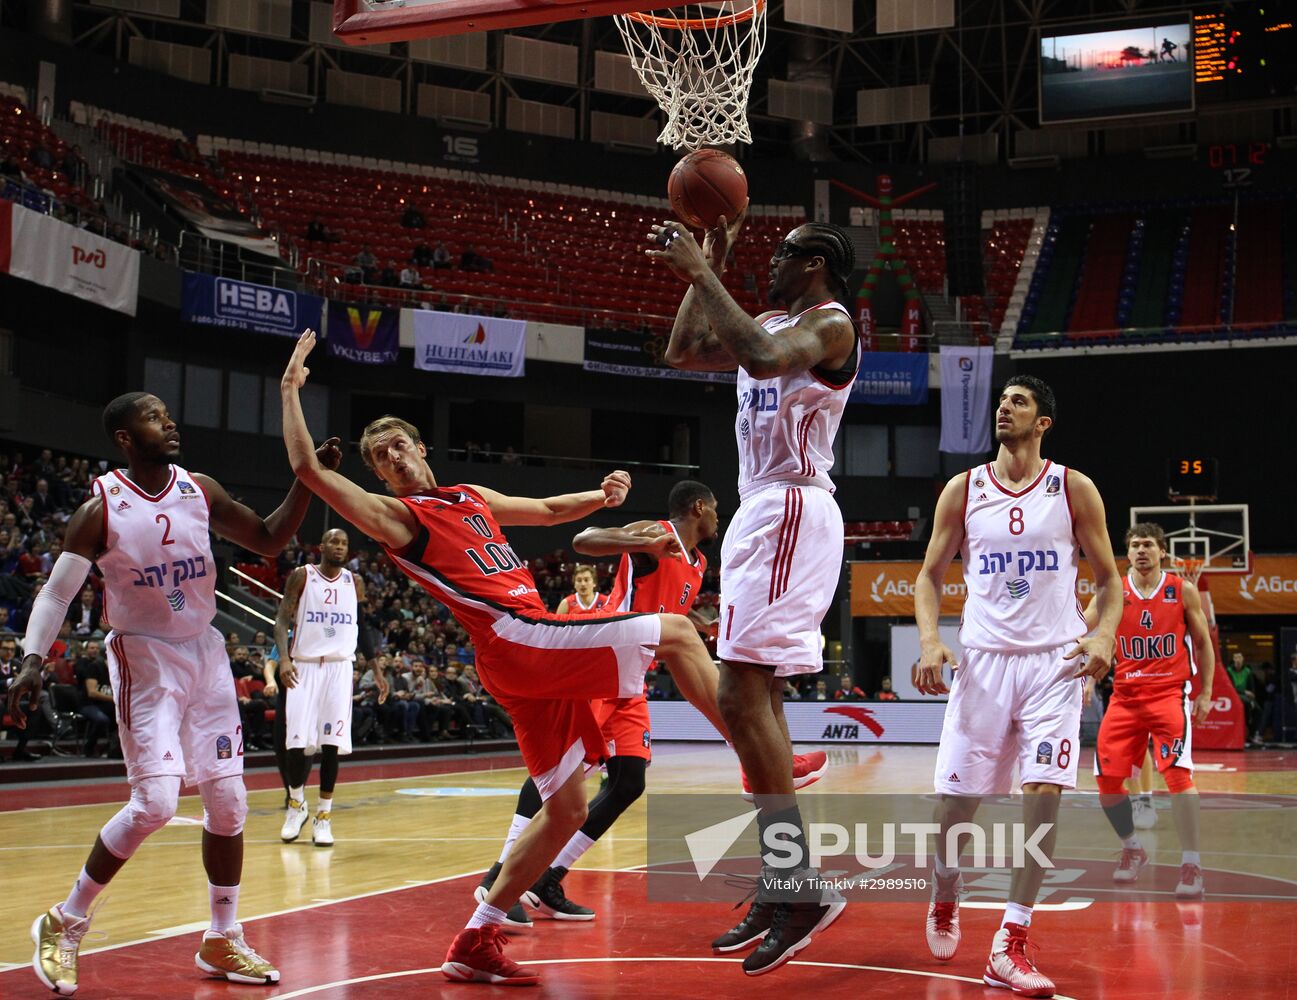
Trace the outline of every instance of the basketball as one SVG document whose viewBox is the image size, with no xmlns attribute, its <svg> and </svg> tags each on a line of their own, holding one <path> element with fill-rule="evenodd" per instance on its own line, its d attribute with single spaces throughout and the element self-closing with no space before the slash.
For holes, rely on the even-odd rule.
<svg viewBox="0 0 1297 1000">
<path fill-rule="evenodd" d="M 691 228 L 706 229 L 713 227 L 721 215 L 731 221 L 742 211 L 748 200 L 748 184 L 743 169 L 733 157 L 717 149 L 702 149 L 687 154 L 673 168 L 668 181 L 668 196 L 674 213 Z"/>
</svg>

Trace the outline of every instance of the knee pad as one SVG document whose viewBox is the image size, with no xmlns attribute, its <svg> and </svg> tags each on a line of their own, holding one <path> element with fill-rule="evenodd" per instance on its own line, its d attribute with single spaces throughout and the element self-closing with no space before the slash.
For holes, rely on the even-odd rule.
<svg viewBox="0 0 1297 1000">
<path fill-rule="evenodd" d="M 608 790 L 622 812 L 629 807 L 645 792 L 647 760 L 635 757 L 614 757 L 610 762 L 610 778 Z"/>
<path fill-rule="evenodd" d="M 1168 789 L 1172 794 L 1183 793 L 1194 787 L 1192 772 L 1184 767 L 1174 766 L 1167 769 L 1163 776 Z"/>
<path fill-rule="evenodd" d="M 208 832 L 218 836 L 232 837 L 242 833 L 247 812 L 246 788 L 242 776 L 232 775 L 206 781 L 199 784 L 204 807 L 204 827 Z"/>
<path fill-rule="evenodd" d="M 1110 775 L 1099 775 L 1095 777 L 1098 788 L 1101 795 L 1126 795 L 1125 778 Z"/>
<path fill-rule="evenodd" d="M 178 775 L 161 775 L 141 779 L 132 785 L 130 801 L 101 829 L 100 838 L 106 848 L 116 857 L 125 860 L 130 858 L 149 835 L 164 826 L 176 814 L 181 780 Z"/>
</svg>

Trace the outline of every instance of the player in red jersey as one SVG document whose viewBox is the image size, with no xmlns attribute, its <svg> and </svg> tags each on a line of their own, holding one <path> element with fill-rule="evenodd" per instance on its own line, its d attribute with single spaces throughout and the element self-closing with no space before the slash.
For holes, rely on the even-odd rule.
<svg viewBox="0 0 1297 1000">
<path fill-rule="evenodd" d="M 574 592 L 561 600 L 557 608 L 557 614 L 585 616 L 598 614 L 610 607 L 608 595 L 597 592 L 597 578 L 593 567 L 586 565 L 578 565 L 573 571 L 572 576 Z"/>
<path fill-rule="evenodd" d="M 668 502 L 670 519 L 637 521 L 620 528 L 587 528 L 573 539 L 573 548 L 580 554 L 599 557 L 620 554 L 621 558 L 603 614 L 634 612 L 684 615 L 704 632 L 710 625 L 693 610 L 707 563 L 699 548 L 716 540 L 718 527 L 716 501 L 711 489 L 699 482 L 683 481 L 673 487 Z M 595 911 L 568 900 L 561 884 L 568 870 L 644 792 L 647 763 L 651 758 L 650 717 L 643 692 L 629 697 L 596 700 L 591 703 L 607 746 L 607 783 L 590 803 L 587 820 L 558 854 L 550 868 L 522 898 L 530 907 L 557 920 L 592 921 Z M 480 901 L 493 885 L 514 844 L 540 808 L 540 797 L 530 777 L 520 790 L 517 808 L 499 859 L 487 872 L 474 894 Z M 526 927 L 531 923 L 520 903 L 509 908 L 507 924 Z"/>
<path fill-rule="evenodd" d="M 1183 847 L 1177 898 L 1200 899 L 1204 891 L 1199 850 L 1199 799 L 1192 779 L 1191 720 L 1202 723 L 1211 709 L 1214 653 L 1199 591 L 1194 584 L 1161 568 L 1166 552 L 1164 529 L 1154 523 L 1132 525 L 1126 534 L 1130 570 L 1123 583 L 1123 614 L 1117 634 L 1112 696 L 1100 727 L 1094 766 L 1101 804 L 1124 848 L 1113 882 L 1133 885 L 1148 858 L 1135 833 L 1132 805 L 1124 781 L 1139 771 L 1151 735 L 1154 761 L 1172 794 L 1172 814 Z M 1191 706 L 1189 699 L 1190 679 L 1200 666 L 1204 675 L 1202 690 Z M 1093 626 L 1098 618 L 1093 601 L 1086 611 L 1087 624 Z"/>
<path fill-rule="evenodd" d="M 361 456 L 394 495 L 372 494 L 315 459 L 299 396 L 310 370 L 304 364 L 317 338 L 309 329 L 300 338 L 282 378 L 283 432 L 290 461 L 300 480 L 358 528 L 379 541 L 395 564 L 450 609 L 475 642 L 479 679 L 511 717 L 522 756 L 545 804 L 515 845 L 490 892 L 452 944 L 441 970 L 451 980 L 526 985 L 539 981 L 537 971 L 520 967 L 503 956 L 501 926 L 507 910 L 540 875 L 586 818 L 583 762 L 588 755 L 603 757 L 606 748 L 589 700 L 639 695 L 646 670 L 655 659 L 664 660 L 682 694 L 725 734 L 717 706 L 717 670 L 690 622 L 677 615 L 620 615 L 583 619 L 554 615 L 543 606 L 533 576 L 509 545 L 501 525 L 552 525 L 576 520 L 602 508 L 621 505 L 631 482 L 622 470 L 608 475 L 598 490 L 540 499 L 514 497 L 473 486 L 440 487 L 426 461 L 426 450 L 414 425 L 389 415 L 372 422 L 361 436 Z"/>
</svg>

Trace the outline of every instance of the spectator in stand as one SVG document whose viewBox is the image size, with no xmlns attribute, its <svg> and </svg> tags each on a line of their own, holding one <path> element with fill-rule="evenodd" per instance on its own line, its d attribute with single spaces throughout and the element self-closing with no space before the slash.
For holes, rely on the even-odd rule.
<svg viewBox="0 0 1297 1000">
<path fill-rule="evenodd" d="M 418 717 L 423 703 L 414 697 L 404 674 L 396 671 L 388 657 L 384 656 L 379 658 L 384 664 L 389 690 L 389 696 L 383 714 L 384 725 L 391 740 L 397 742 L 413 742 L 416 738 L 414 734 L 418 724 Z"/>
<path fill-rule="evenodd" d="M 840 701 L 863 701 L 868 700 L 864 691 L 858 686 L 853 685 L 849 677 L 842 677 L 840 680 L 840 687 L 834 694 L 834 699 Z"/>
<path fill-rule="evenodd" d="M 0 176 L 10 177 L 21 182 L 25 182 L 27 178 L 18 161 L 11 156 L 5 156 L 3 160 L 0 160 Z"/>
<path fill-rule="evenodd" d="M 353 669 L 352 724 L 353 742 L 358 745 L 369 741 L 376 726 L 375 704 L 377 695 L 377 685 L 370 689 L 361 688 L 363 672 L 358 667 Z"/>
<path fill-rule="evenodd" d="M 816 681 L 812 700 L 821 701 L 825 701 L 829 700 L 826 681 L 823 678 Z"/>
<path fill-rule="evenodd" d="M 49 480 L 43 477 L 37 480 L 34 494 L 31 498 L 30 514 L 34 521 L 39 521 L 46 517 L 61 511 L 54 498 L 50 493 Z"/>
<path fill-rule="evenodd" d="M 377 280 L 377 284 L 388 287 L 399 287 L 400 283 L 399 273 L 397 269 L 397 262 L 393 259 L 389 259 L 386 265 L 382 270 Z"/>
<path fill-rule="evenodd" d="M 70 607 L 66 616 L 67 621 L 72 624 L 72 636 L 83 639 L 91 637 L 102 638 L 104 633 L 101 628 L 101 609 L 93 586 L 87 583 L 82 589 L 77 603 Z"/>
<path fill-rule="evenodd" d="M 319 215 L 315 215 L 306 227 L 305 238 L 309 241 L 330 243 L 337 242 L 338 238 L 323 222 Z"/>
<path fill-rule="evenodd" d="M 427 669 L 428 685 L 429 689 L 425 701 L 425 716 L 431 729 L 435 729 L 436 738 L 443 740 L 451 739 L 450 723 L 452 719 L 457 720 L 461 736 L 467 733 L 470 721 L 467 711 L 462 705 L 457 704 L 447 691 L 445 679 L 442 672 L 438 667 L 430 665 Z"/>
<path fill-rule="evenodd" d="M 409 261 L 417 267 L 426 267 L 431 266 L 433 262 L 432 251 L 425 242 L 421 242 L 414 247 Z"/>
<path fill-rule="evenodd" d="M 875 697 L 875 701 L 899 701 L 898 697 L 892 688 L 892 681 L 889 675 L 882 679 L 881 686 Z"/>
<path fill-rule="evenodd" d="M 236 681 L 242 677 L 257 678 L 261 677 L 261 670 L 251 662 L 247 646 L 239 645 L 233 650 L 230 663 L 233 676 Z"/>
<path fill-rule="evenodd" d="M 448 269 L 452 267 L 453 260 L 451 253 L 443 241 L 438 241 L 432 252 L 431 257 L 432 266 L 436 269 Z"/>
<path fill-rule="evenodd" d="M 91 758 L 97 756 L 99 740 L 109 738 L 115 728 L 115 704 L 110 685 L 108 667 L 100 652 L 98 642 L 89 642 L 86 646 L 81 657 L 75 663 L 74 670 L 79 696 L 78 713 L 89 721 L 86 733 L 85 756 Z"/>
<path fill-rule="evenodd" d="M 29 149 L 28 160 L 34 166 L 43 170 L 53 170 L 55 166 L 55 160 L 53 154 L 44 141 L 40 140 Z"/>
<path fill-rule="evenodd" d="M 1244 655 L 1240 652 L 1234 652 L 1231 664 L 1227 669 L 1231 682 L 1243 703 L 1247 733 L 1251 734 L 1255 733 L 1259 720 L 1259 706 L 1253 674 L 1250 666 L 1244 662 Z"/>
<path fill-rule="evenodd" d="M 79 145 L 73 145 L 65 149 L 60 165 L 62 172 L 72 178 L 76 178 L 81 167 L 84 162 Z"/>
<path fill-rule="evenodd" d="M 493 261 L 476 253 L 473 249 L 472 244 L 466 244 L 465 248 L 461 255 L 460 269 L 464 271 L 479 272 L 493 271 Z"/>
<path fill-rule="evenodd" d="M 507 713 L 481 685 L 473 665 L 465 665 L 458 681 L 465 692 L 465 699 L 480 707 L 484 714 L 490 735 L 502 735 L 507 732 L 512 734 L 513 728 L 512 723 Z"/>
<path fill-rule="evenodd" d="M 408 265 L 399 272 L 399 285 L 404 288 L 420 289 L 423 288 L 419 272 L 413 265 Z"/>
<path fill-rule="evenodd" d="M 426 221 L 422 213 L 411 203 L 406 205 L 401 217 L 401 226 L 408 229 L 423 229 L 426 225 Z"/>
<path fill-rule="evenodd" d="M 353 264 L 360 269 L 364 283 L 371 283 L 377 267 L 378 261 L 371 251 L 369 245 L 365 243 L 353 259 Z"/>
</svg>

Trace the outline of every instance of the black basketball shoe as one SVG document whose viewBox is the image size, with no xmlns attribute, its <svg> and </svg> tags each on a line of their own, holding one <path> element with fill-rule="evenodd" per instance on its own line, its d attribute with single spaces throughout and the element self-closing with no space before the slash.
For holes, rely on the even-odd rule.
<svg viewBox="0 0 1297 1000">
<path fill-rule="evenodd" d="M 816 934 L 824 930 L 835 921 L 845 908 L 845 901 L 835 894 L 833 898 L 823 902 L 787 902 L 775 904 L 769 930 L 757 948 L 743 960 L 743 971 L 750 977 L 774 971 L 808 945 Z"/>
<path fill-rule="evenodd" d="M 574 903 L 567 898 L 560 882 L 568 872 L 566 868 L 556 866 L 549 869 L 522 898 L 528 906 L 553 919 L 571 921 L 588 921 L 595 919 L 595 911 Z"/>
<path fill-rule="evenodd" d="M 742 950 L 758 943 L 766 936 L 770 928 L 776 903 L 757 899 L 752 902 L 747 913 L 741 922 L 712 942 L 712 950 L 718 954 Z"/>
<path fill-rule="evenodd" d="M 520 902 L 516 902 L 507 909 L 504 926 L 516 928 L 531 928 L 533 924 Z M 474 898 L 479 903 L 484 902 L 502 868 L 502 863 L 497 862 L 485 873 L 480 884 L 474 891 Z"/>
</svg>

